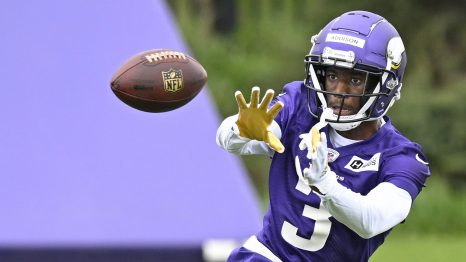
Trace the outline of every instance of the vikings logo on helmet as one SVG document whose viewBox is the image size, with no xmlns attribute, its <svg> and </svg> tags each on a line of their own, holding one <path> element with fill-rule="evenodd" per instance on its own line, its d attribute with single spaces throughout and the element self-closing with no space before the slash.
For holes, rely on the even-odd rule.
<svg viewBox="0 0 466 262">
<path fill-rule="evenodd" d="M 400 37 L 393 37 L 388 43 L 386 57 L 387 55 L 387 61 L 391 62 L 391 68 L 393 69 L 397 69 L 400 67 L 402 58 L 402 54 L 405 52 L 405 48 L 403 43 Z"/>
</svg>

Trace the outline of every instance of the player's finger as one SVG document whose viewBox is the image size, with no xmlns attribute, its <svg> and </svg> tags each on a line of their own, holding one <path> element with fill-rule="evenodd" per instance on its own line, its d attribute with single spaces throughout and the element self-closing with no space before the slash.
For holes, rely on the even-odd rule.
<svg viewBox="0 0 466 262">
<path fill-rule="evenodd" d="M 324 143 L 319 143 L 316 149 L 316 155 L 321 158 L 327 157 L 326 156 L 326 151 L 327 153 L 326 145 L 322 144 Z"/>
<path fill-rule="evenodd" d="M 299 149 L 301 150 L 305 150 L 307 148 L 307 144 L 305 139 L 300 136 L 301 140 L 302 139 L 299 144 Z"/>
<path fill-rule="evenodd" d="M 241 109 L 247 108 L 247 104 L 243 95 L 241 92 L 242 91 L 236 91 L 235 94 L 235 98 L 238 105 L 238 108 Z"/>
<path fill-rule="evenodd" d="M 268 106 L 271 102 L 273 98 L 274 94 L 274 90 L 270 89 L 268 89 L 265 94 L 263 99 L 262 100 L 260 105 L 259 108 L 263 110 L 266 110 Z"/>
<path fill-rule="evenodd" d="M 313 155 L 314 155 L 316 154 L 311 151 L 313 150 L 308 150 L 306 156 L 307 159 L 312 160 Z"/>
<path fill-rule="evenodd" d="M 303 169 L 303 174 L 305 178 L 308 178 L 310 175 L 309 176 L 310 168 L 307 167 Z"/>
<path fill-rule="evenodd" d="M 320 135 L 320 142 L 317 147 L 316 149 L 317 153 L 318 154 L 325 159 L 327 159 L 328 150 L 327 145 L 327 138 L 325 133 L 323 132 L 321 132 Z"/>
<path fill-rule="evenodd" d="M 279 139 L 270 131 L 268 131 L 264 140 L 269 147 L 275 151 L 279 153 L 283 153 L 285 149 L 285 148 Z"/>
<path fill-rule="evenodd" d="M 299 136 L 299 137 L 301 140 L 299 144 L 299 146 L 300 150 L 304 150 L 308 147 L 310 143 L 307 142 L 310 141 L 310 133 L 305 133 L 300 135 Z"/>
<path fill-rule="evenodd" d="M 260 89 L 260 88 L 256 86 L 252 88 L 251 96 L 250 107 L 253 108 L 257 108 L 259 103 Z"/>
<path fill-rule="evenodd" d="M 317 146 L 317 145 L 320 141 L 320 137 L 319 130 L 317 128 L 313 127 L 311 130 L 311 134 L 312 138 L 311 137 L 312 152 L 316 152 Z"/>
<path fill-rule="evenodd" d="M 269 110 L 267 114 L 269 118 L 269 120 L 273 120 L 278 114 L 282 109 L 284 105 L 281 101 L 279 101 L 273 105 Z"/>
<path fill-rule="evenodd" d="M 321 132 L 320 135 L 320 140 L 322 144 L 327 145 L 327 138 L 325 133 L 323 132 Z"/>
</svg>

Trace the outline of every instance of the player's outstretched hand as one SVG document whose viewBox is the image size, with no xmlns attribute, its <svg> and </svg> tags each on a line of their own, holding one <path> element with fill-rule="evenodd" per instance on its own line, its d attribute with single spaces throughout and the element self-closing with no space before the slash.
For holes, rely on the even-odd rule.
<svg viewBox="0 0 466 262">
<path fill-rule="evenodd" d="M 332 186 L 336 183 L 336 174 L 332 171 L 330 169 L 328 165 L 327 156 L 328 155 L 327 142 L 326 134 L 323 131 L 320 135 L 320 140 L 317 144 L 315 153 L 312 153 L 310 160 L 311 160 L 310 167 L 303 170 L 304 177 L 308 180 L 309 184 L 321 194 L 326 195 L 330 191 Z M 308 150 L 312 152 L 312 148 L 308 146 Z"/>
<path fill-rule="evenodd" d="M 265 142 L 270 148 L 279 153 L 284 152 L 284 146 L 276 136 L 272 132 L 268 130 L 269 126 L 272 124 L 273 120 L 283 107 L 283 103 L 279 102 L 275 103 L 268 111 L 268 106 L 271 102 L 275 92 L 271 89 L 267 90 L 263 99 L 259 105 L 260 87 L 252 87 L 251 98 L 250 104 L 247 104 L 242 93 L 239 91 L 235 91 L 235 96 L 239 110 L 238 119 L 236 123 L 238 127 L 240 136 L 247 138 Z"/>
</svg>

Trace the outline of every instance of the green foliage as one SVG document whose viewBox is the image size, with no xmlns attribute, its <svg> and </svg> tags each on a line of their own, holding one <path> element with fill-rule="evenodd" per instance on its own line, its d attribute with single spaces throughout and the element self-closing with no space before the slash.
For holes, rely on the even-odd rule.
<svg viewBox="0 0 466 262">
<path fill-rule="evenodd" d="M 233 93 L 239 89 L 247 96 L 254 85 L 279 91 L 286 82 L 304 79 L 304 58 L 310 47 L 310 38 L 334 17 L 346 11 L 362 9 L 375 12 L 387 18 L 400 32 L 407 48 L 408 60 L 401 101 L 397 102 L 389 113 L 394 123 L 403 134 L 422 145 L 431 164 L 433 178 L 418 199 L 406 224 L 400 226 L 408 232 L 436 232 L 465 233 L 466 210 L 464 210 L 466 195 L 463 191 L 466 180 L 466 134 L 465 130 L 466 66 L 466 32 L 464 10 L 465 3 L 451 0 L 444 0 L 440 6 L 437 1 L 425 0 L 401 1 L 323 1 L 237 0 L 237 22 L 235 30 L 227 34 L 217 34 L 211 28 L 213 10 L 209 0 L 167 0 L 173 9 L 182 31 L 194 55 L 205 67 L 209 75 L 208 86 L 222 116 L 235 114 L 237 109 Z M 265 157 L 248 156 L 243 158 L 253 181 L 263 199 L 267 200 L 267 175 L 269 160 Z M 448 185 L 438 178 L 447 178 L 458 190 L 453 193 Z"/>
<path fill-rule="evenodd" d="M 410 233 L 434 234 L 466 236 L 466 210 L 463 209 L 466 205 L 466 196 L 464 192 L 451 190 L 450 186 L 443 180 L 435 177 L 436 173 L 429 181 L 428 179 L 427 185 L 415 201 L 410 214 L 404 223 L 397 226 L 395 229 L 401 231 L 405 234 Z"/>
<path fill-rule="evenodd" d="M 392 261 L 403 262 L 419 261 L 426 262 L 451 261 L 464 261 L 466 257 L 466 238 L 463 236 L 453 235 L 455 236 L 437 235 L 412 235 L 398 234 L 398 232 L 394 232 L 388 236 L 388 240 L 376 251 L 369 261 L 372 262 L 394 262 Z"/>
<path fill-rule="evenodd" d="M 466 121 L 466 104 L 463 102 L 466 97 L 466 78 L 460 78 L 454 83 L 450 84 L 447 88 L 434 87 L 428 86 L 432 80 L 425 76 L 424 72 L 428 70 L 420 66 L 416 72 L 412 72 L 412 76 L 405 81 L 405 86 L 402 91 L 402 98 L 393 108 L 390 113 L 395 124 L 401 131 L 409 137 L 422 145 L 428 157 L 433 173 L 449 179 L 457 188 L 464 187 L 466 164 Z"/>
</svg>

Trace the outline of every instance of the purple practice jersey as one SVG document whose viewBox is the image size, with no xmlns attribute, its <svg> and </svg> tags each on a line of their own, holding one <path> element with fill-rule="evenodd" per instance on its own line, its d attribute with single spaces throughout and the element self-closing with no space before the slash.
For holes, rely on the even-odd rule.
<svg viewBox="0 0 466 262">
<path fill-rule="evenodd" d="M 318 119 L 312 117 L 308 108 L 307 89 L 302 82 L 293 82 L 286 85 L 283 91 L 274 101 L 283 101 L 284 107 L 275 120 L 282 129 L 282 141 L 286 151 L 281 154 L 276 153 L 272 160 L 269 177 L 270 205 L 264 220 L 263 228 L 256 237 L 277 256 L 283 261 L 367 261 L 371 255 L 383 242 L 389 231 L 387 231 L 369 239 L 364 239 L 331 216 L 322 204 L 320 199 L 304 182 L 302 170 L 310 165 L 306 157 L 307 151 L 299 149 L 300 140 L 299 135 L 310 131 L 311 127 L 317 123 Z M 401 135 L 390 122 L 389 117 L 384 117 L 386 123 L 369 139 L 349 145 L 336 148 L 328 140 L 329 156 L 329 166 L 336 174 L 339 183 L 355 192 L 365 195 L 382 182 L 389 182 L 407 191 L 413 199 L 417 196 L 429 175 L 429 170 L 420 146 Z M 328 126 L 320 131 L 328 133 Z"/>
</svg>

